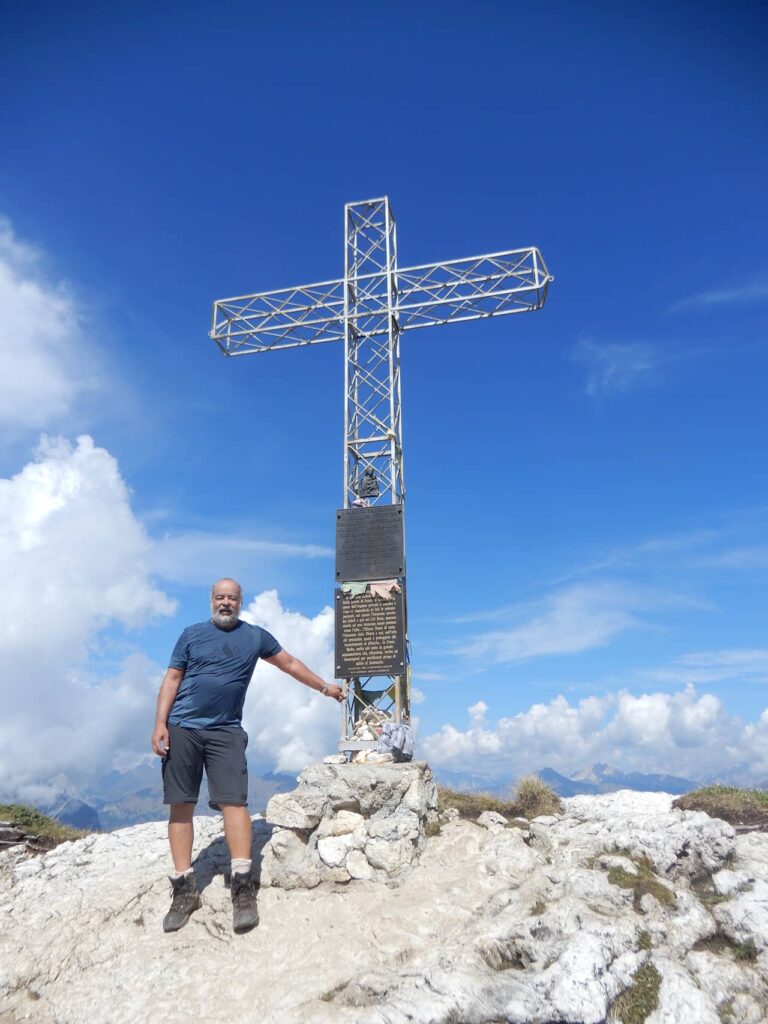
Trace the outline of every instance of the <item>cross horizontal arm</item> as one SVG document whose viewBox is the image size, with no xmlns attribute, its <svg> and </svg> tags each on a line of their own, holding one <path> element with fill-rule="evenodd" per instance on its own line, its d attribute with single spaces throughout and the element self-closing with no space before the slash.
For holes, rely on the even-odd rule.
<svg viewBox="0 0 768 1024">
<path fill-rule="evenodd" d="M 456 321 L 464 321 L 539 309 L 544 305 L 549 283 L 553 280 L 538 249 L 534 247 L 394 270 L 394 313 L 401 331 Z M 238 355 L 344 339 L 344 280 L 340 280 L 215 301 L 211 336 L 226 355 Z M 388 293 L 387 272 L 357 276 L 358 292 L 350 324 L 369 337 L 387 333 Z"/>
<path fill-rule="evenodd" d="M 344 280 L 337 280 L 250 295 L 218 300 L 214 303 L 211 336 L 226 355 L 236 355 L 340 340 L 344 339 Z"/>
<path fill-rule="evenodd" d="M 540 309 L 544 303 L 551 278 L 538 248 L 530 248 L 426 265 L 398 271 L 398 294 L 397 301 L 398 319 L 401 331 L 440 324 L 452 321 L 456 322 Z"/>
</svg>

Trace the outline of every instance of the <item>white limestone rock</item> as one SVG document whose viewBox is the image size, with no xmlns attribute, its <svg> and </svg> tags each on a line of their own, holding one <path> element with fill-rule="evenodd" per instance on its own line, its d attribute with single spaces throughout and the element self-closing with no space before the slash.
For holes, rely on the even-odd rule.
<svg viewBox="0 0 768 1024">
<path fill-rule="evenodd" d="M 357 878 L 368 878 L 381 882 L 401 881 L 405 873 L 417 860 L 426 840 L 426 826 L 437 819 L 437 795 L 430 768 L 424 762 L 378 765 L 326 762 L 309 766 L 300 774 L 295 791 L 274 797 L 268 805 L 267 814 L 272 824 L 282 827 L 265 850 L 261 869 L 262 885 L 291 888 L 311 887 L 324 881 L 340 882 L 350 879 L 346 867 L 347 855 L 354 850 L 363 853 L 367 859 L 365 868 L 356 857 L 351 862 Z M 283 835 L 285 828 L 295 834 L 293 839 Z"/>
<path fill-rule="evenodd" d="M 231 898 L 223 879 L 230 866 L 220 818 L 196 818 L 195 870 L 204 903 L 181 932 L 165 936 L 160 926 L 168 905 L 168 849 L 164 822 L 86 838 L 35 859 L 36 873 L 23 872 L 24 860 L 0 884 L 0 1021 L 34 1020 L 43 1024 L 132 1024 L 162 1015 L 163 1024 L 188 1024 L 189 1020 L 262 1020 L 270 1024 L 485 1024 L 489 1022 L 591 1024 L 612 1020 L 612 1005 L 649 957 L 662 975 L 659 1008 L 645 1024 L 720 1024 L 721 1019 L 750 1024 L 768 1020 L 768 948 L 751 961 L 738 962 L 721 929 L 732 927 L 740 945 L 749 934 L 757 947 L 755 908 L 738 902 L 758 892 L 768 873 L 768 834 L 730 839 L 730 856 L 716 868 L 754 877 L 755 885 L 709 907 L 687 874 L 691 843 L 711 835 L 696 818 L 662 809 L 657 794 L 634 794 L 620 809 L 602 796 L 581 802 L 550 824 L 534 823 L 529 844 L 520 829 L 487 830 L 459 820 L 423 844 L 417 861 L 391 856 L 400 844 L 415 845 L 405 831 L 387 826 L 409 788 L 398 783 L 382 791 L 383 802 L 396 810 L 339 834 L 314 832 L 315 849 L 305 832 L 279 828 L 272 838 L 265 822 L 254 821 L 256 870 L 262 848 L 261 875 L 315 868 L 319 882 L 289 890 L 275 885 L 259 890 L 260 926 L 246 936 L 233 936 Z M 671 906 L 652 899 L 638 911 L 633 890 L 609 883 L 610 857 L 626 860 L 618 841 L 630 838 L 629 852 L 639 864 L 639 850 L 658 852 L 657 874 L 676 896 Z M 382 844 L 392 859 L 383 867 L 374 866 L 366 855 L 373 844 Z M 327 864 L 320 854 L 353 843 L 341 864 Z M 330 783 L 365 803 L 364 793 L 336 776 Z M 388 869 L 403 870 L 395 887 L 384 887 Z M 373 822 L 391 841 L 368 831 Z M 329 802 L 326 818 L 338 817 Z"/>
<path fill-rule="evenodd" d="M 335 815 L 323 819 L 320 823 L 317 830 L 318 838 L 329 836 L 341 836 L 355 831 L 364 825 L 365 820 L 361 814 L 349 811 L 341 810 Z"/>
<path fill-rule="evenodd" d="M 623 856 L 609 855 L 603 854 L 596 859 L 596 866 L 603 870 L 619 869 L 630 875 L 635 876 L 639 876 L 639 868 L 630 858 Z"/>
<path fill-rule="evenodd" d="M 665 907 L 649 894 L 640 899 L 640 907 L 643 917 L 641 927 L 650 937 L 654 947 L 665 947 L 680 958 L 696 944 L 711 938 L 717 933 L 717 925 L 709 910 L 689 891 L 680 887 L 674 890 L 675 900 L 675 907 Z"/>
<path fill-rule="evenodd" d="M 684 964 L 698 985 L 709 997 L 724 1021 L 729 1011 L 733 1021 L 742 1024 L 765 1024 L 765 995 L 766 991 L 765 978 L 761 978 L 760 970 L 751 965 L 743 965 L 723 956 L 718 956 L 704 949 L 688 952 Z"/>
<path fill-rule="evenodd" d="M 667 956 L 655 954 L 652 962 L 661 975 L 661 982 L 658 1000 L 658 1008 L 647 1017 L 645 1024 L 682 1024 L 688 1020 L 697 1024 L 722 1024 L 716 1005 L 709 995 L 699 987 L 695 979 L 686 968 Z"/>
<path fill-rule="evenodd" d="M 260 884 L 264 885 L 267 877 L 271 886 L 278 886 L 285 889 L 312 888 L 321 882 L 319 859 L 314 856 L 306 838 L 302 835 L 289 829 L 276 830 L 264 851 L 263 861 L 264 878 Z"/>
<path fill-rule="evenodd" d="M 768 882 L 758 878 L 750 890 L 741 892 L 726 902 L 717 905 L 713 910 L 713 914 L 724 934 L 734 942 L 740 945 L 752 942 L 758 952 L 768 947 Z"/>
<path fill-rule="evenodd" d="M 477 817 L 477 824 L 488 829 L 492 829 L 505 828 L 508 823 L 508 819 L 499 813 L 492 811 L 484 811 Z"/>
<path fill-rule="evenodd" d="M 364 851 L 368 862 L 371 866 L 382 871 L 389 877 L 394 879 L 399 877 L 413 862 L 415 851 L 414 844 L 409 838 L 395 839 L 382 838 L 369 840 L 365 845 Z"/>
<path fill-rule="evenodd" d="M 416 815 L 408 811 L 402 811 L 385 818 L 374 818 L 366 821 L 366 831 L 369 837 L 394 842 L 405 839 L 409 840 L 416 844 L 420 838 L 419 820 Z"/>
<path fill-rule="evenodd" d="M 729 897 L 751 888 L 754 884 L 755 880 L 754 876 L 747 872 L 724 869 L 712 875 L 712 883 L 715 891 L 719 896 Z"/>
<path fill-rule="evenodd" d="M 21 863 L 30 859 L 26 846 L 23 844 L 18 844 L 0 851 L 0 887 L 2 887 L 13 874 L 15 870 Z"/>
<path fill-rule="evenodd" d="M 672 809 L 672 795 L 660 793 L 641 793 L 624 790 L 598 796 L 578 796 L 564 800 L 566 810 L 562 816 L 533 819 L 530 826 L 531 843 L 546 853 L 562 847 L 571 863 L 580 863 L 596 855 L 628 850 L 632 857 L 649 859 L 657 872 L 672 877 L 695 878 L 710 874 L 727 866 L 735 850 L 735 831 L 729 824 L 701 813 Z"/>
<path fill-rule="evenodd" d="M 305 786 L 328 794 L 336 810 L 343 809 L 356 811 L 367 817 L 386 817 L 392 814 L 400 807 L 414 782 L 423 787 L 423 801 L 419 793 L 419 786 L 414 787 L 408 799 L 419 806 L 423 803 L 428 808 L 437 808 L 436 790 L 430 768 L 423 762 L 414 761 L 381 765 L 349 764 L 337 765 L 313 764 L 304 769 L 299 778 L 299 789 Z"/>
<path fill-rule="evenodd" d="M 300 788 L 289 793 L 275 794 L 268 802 L 266 814 L 267 820 L 276 826 L 299 830 L 312 830 L 318 825 L 328 804 L 328 799 L 326 793 L 306 787 Z"/>
<path fill-rule="evenodd" d="M 329 867 L 340 867 L 344 865 L 348 853 L 353 849 L 355 841 L 352 832 L 340 835 L 333 835 L 319 839 L 317 849 L 321 860 Z"/>
<path fill-rule="evenodd" d="M 374 873 L 363 852 L 358 849 L 353 849 L 347 855 L 345 865 L 347 871 L 351 878 L 361 880 L 368 880 L 372 879 Z"/>
</svg>

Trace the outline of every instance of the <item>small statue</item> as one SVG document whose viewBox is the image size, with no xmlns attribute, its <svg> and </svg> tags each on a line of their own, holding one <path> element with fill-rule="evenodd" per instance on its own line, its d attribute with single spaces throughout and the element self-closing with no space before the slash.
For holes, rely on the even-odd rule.
<svg viewBox="0 0 768 1024">
<path fill-rule="evenodd" d="M 361 498 L 377 497 L 380 493 L 374 469 L 369 466 L 364 471 L 358 487 L 358 493 Z"/>
</svg>

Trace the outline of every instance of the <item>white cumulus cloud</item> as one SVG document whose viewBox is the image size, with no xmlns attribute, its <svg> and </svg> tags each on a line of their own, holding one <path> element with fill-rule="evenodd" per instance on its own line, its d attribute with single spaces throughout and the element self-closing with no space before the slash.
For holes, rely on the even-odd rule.
<svg viewBox="0 0 768 1024">
<path fill-rule="evenodd" d="M 244 726 L 249 735 L 249 753 L 252 757 L 272 761 L 278 771 L 298 771 L 310 762 L 336 752 L 342 712 L 338 704 L 297 682 L 272 666 L 258 662 L 245 704 Z M 243 611 L 242 618 L 263 627 L 275 636 L 285 650 L 296 656 L 327 681 L 333 682 L 334 615 L 332 607 L 325 607 L 313 618 L 284 608 L 275 589 L 260 593 Z"/>
<path fill-rule="evenodd" d="M 709 693 L 699 694 L 691 684 L 675 694 L 659 692 L 634 695 L 626 691 L 586 698 L 573 705 L 561 694 L 548 703 L 536 703 L 526 711 L 489 723 L 487 706 L 481 701 L 468 708 L 469 724 L 464 731 L 448 724 L 422 740 L 420 752 L 437 766 L 489 775 L 514 775 L 549 767 L 567 774 L 595 762 L 608 762 L 626 771 L 661 772 L 695 778 L 730 768 L 746 760 L 750 762 L 756 778 L 768 774 L 768 710 L 764 711 L 758 721 L 747 725 L 728 713 L 719 698 Z"/>
<path fill-rule="evenodd" d="M 109 677 L 95 671 L 90 660 L 91 649 L 112 626 L 135 627 L 171 613 L 175 603 L 154 586 L 145 565 L 151 542 L 131 510 L 129 494 L 113 456 L 84 435 L 74 445 L 62 439 L 44 439 L 31 462 L 12 478 L 0 480 L 0 566 L 5 584 L 0 592 L 0 691 L 3 713 L 0 717 L 0 785 L 6 795 L 60 771 L 85 775 L 110 766 L 118 748 L 144 748 L 160 669 L 142 656 L 130 657 Z"/>
<path fill-rule="evenodd" d="M 76 397 L 95 384 L 94 354 L 84 337 L 81 313 L 75 300 L 65 285 L 49 283 L 41 270 L 41 254 L 17 238 L 7 220 L 0 217 L 0 425 L 9 428 L 47 428 L 71 410 Z"/>
</svg>

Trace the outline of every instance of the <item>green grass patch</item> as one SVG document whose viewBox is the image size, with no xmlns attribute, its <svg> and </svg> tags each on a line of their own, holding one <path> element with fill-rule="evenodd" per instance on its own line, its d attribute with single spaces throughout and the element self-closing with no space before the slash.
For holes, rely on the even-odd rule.
<svg viewBox="0 0 768 1024">
<path fill-rule="evenodd" d="M 664 907 L 676 907 L 677 903 L 675 894 L 659 881 L 646 862 L 632 859 L 632 861 L 638 869 L 637 874 L 632 874 L 621 867 L 613 867 L 608 872 L 608 881 L 612 884 L 633 891 L 633 902 L 635 909 L 640 909 L 640 901 L 645 894 L 650 894 Z"/>
<path fill-rule="evenodd" d="M 652 942 L 650 933 L 644 930 L 640 932 L 638 939 L 638 948 L 641 950 L 650 950 L 652 947 Z"/>
<path fill-rule="evenodd" d="M 735 943 L 734 956 L 737 961 L 751 963 L 757 961 L 758 952 L 755 946 L 754 941 L 750 939 L 743 943 Z"/>
<path fill-rule="evenodd" d="M 695 790 L 678 798 L 673 802 L 673 806 L 683 810 L 703 811 L 711 817 L 723 819 L 733 825 L 758 825 L 768 830 L 768 792 L 761 790 L 752 790 L 718 785 L 714 785 Z"/>
<path fill-rule="evenodd" d="M 88 834 L 87 831 L 80 830 L 61 823 L 27 806 L 15 804 L 0 804 L 0 820 L 9 821 L 24 833 L 39 838 L 41 844 L 51 848 L 63 842 L 78 839 Z"/>
<path fill-rule="evenodd" d="M 530 775 L 522 778 L 517 782 L 510 799 L 495 796 L 486 792 L 467 792 L 454 790 L 446 787 L 438 787 L 438 804 L 440 812 L 449 808 L 456 808 L 461 818 L 475 820 L 484 811 L 493 811 L 508 818 L 523 817 L 529 820 L 540 815 L 546 815 L 562 813 L 563 805 L 559 797 L 549 786 L 536 776 Z"/>
<path fill-rule="evenodd" d="M 717 932 L 716 934 L 696 942 L 692 948 L 695 951 L 707 951 L 719 956 L 727 956 L 743 964 L 751 964 L 757 960 L 758 952 L 752 940 L 742 943 L 735 942 L 721 932 Z"/>
<path fill-rule="evenodd" d="M 632 985 L 620 995 L 614 1004 L 613 1011 L 616 1020 L 624 1024 L 643 1024 L 647 1019 L 658 1007 L 658 996 L 661 983 L 661 977 L 655 966 L 649 962 L 640 967 L 633 977 Z"/>
<path fill-rule="evenodd" d="M 617 847 L 612 849 L 606 849 L 599 853 L 592 856 L 587 859 L 586 864 L 587 868 L 593 869 L 600 858 L 604 856 L 619 857 L 623 857 L 630 861 L 640 868 L 644 868 L 648 872 L 654 874 L 654 865 L 645 855 L 633 853 L 630 849 Z"/>
<path fill-rule="evenodd" d="M 732 897 L 721 894 L 716 891 L 711 875 L 707 874 L 691 879 L 691 891 L 702 904 L 708 908 L 713 907 L 721 903 L 726 902 Z"/>
</svg>

